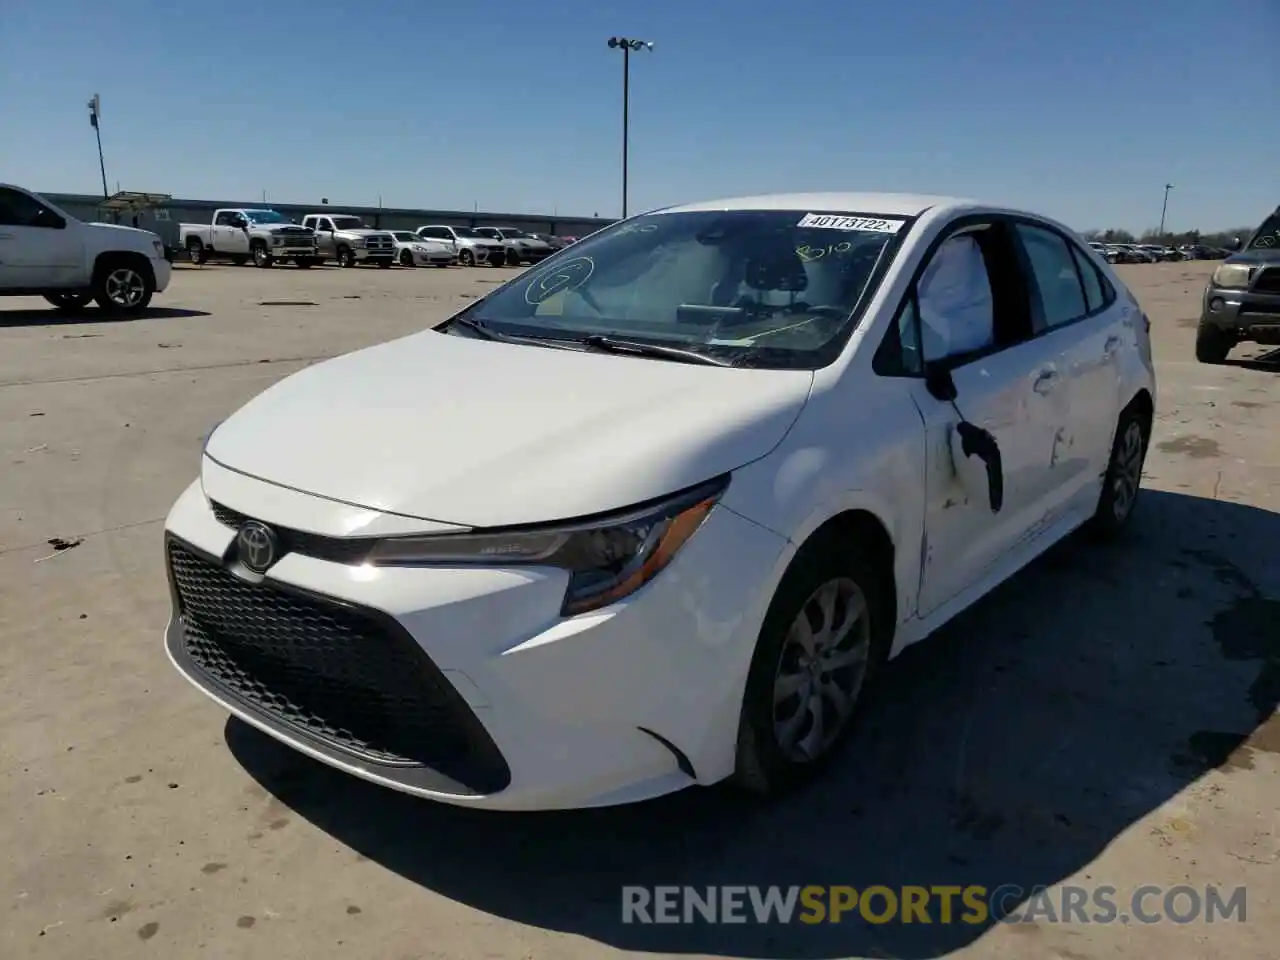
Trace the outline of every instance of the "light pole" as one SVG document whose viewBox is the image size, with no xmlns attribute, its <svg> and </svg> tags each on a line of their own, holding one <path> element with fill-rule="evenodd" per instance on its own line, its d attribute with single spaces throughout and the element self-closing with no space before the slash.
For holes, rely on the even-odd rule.
<svg viewBox="0 0 1280 960">
<path fill-rule="evenodd" d="M 108 199 L 109 195 L 106 179 L 99 124 L 100 112 L 100 96 L 96 93 L 87 104 L 90 114 L 90 122 L 95 131 L 97 142 L 102 180 L 104 199 Z"/>
<path fill-rule="evenodd" d="M 608 46 L 613 49 L 621 48 L 623 53 L 623 139 L 622 162 L 622 219 L 627 218 L 628 174 L 629 130 L 629 56 L 631 51 L 653 50 L 655 44 L 647 41 L 615 36 L 608 39 Z"/>
<path fill-rule="evenodd" d="M 1171 183 L 1166 183 L 1164 190 L 1164 199 L 1162 209 L 1162 214 L 1160 224 L 1159 233 L 1163 243 L 1163 238 L 1165 230 L 1165 224 L 1169 192 L 1175 185 Z"/>
</svg>

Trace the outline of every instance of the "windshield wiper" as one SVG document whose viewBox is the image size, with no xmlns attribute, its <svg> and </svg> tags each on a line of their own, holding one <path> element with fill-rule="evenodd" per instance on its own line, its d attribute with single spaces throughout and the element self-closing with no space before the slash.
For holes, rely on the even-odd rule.
<svg viewBox="0 0 1280 960">
<path fill-rule="evenodd" d="M 567 340 L 562 338 L 532 335 L 518 335 L 501 333 L 491 328 L 484 321 L 465 316 L 457 316 L 448 322 L 447 330 L 456 325 L 460 325 L 482 338 L 499 342 L 543 346 L 560 349 L 579 350 L 580 340 Z"/>
<path fill-rule="evenodd" d="M 732 362 L 703 353 L 683 348 L 653 344 L 616 338 L 605 335 L 591 335 L 580 339 L 581 343 L 588 347 L 612 353 L 627 354 L 684 362 L 725 367 L 734 366 Z"/>
</svg>

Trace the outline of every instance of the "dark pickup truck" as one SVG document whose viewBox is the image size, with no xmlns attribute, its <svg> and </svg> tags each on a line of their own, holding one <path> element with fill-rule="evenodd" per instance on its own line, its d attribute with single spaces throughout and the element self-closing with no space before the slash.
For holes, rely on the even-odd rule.
<svg viewBox="0 0 1280 960">
<path fill-rule="evenodd" d="M 1197 360 L 1207 363 L 1221 363 L 1238 343 L 1280 344 L 1280 207 L 1278 207 L 1249 238 L 1244 244 L 1233 242 L 1231 253 L 1215 271 L 1204 293 L 1201 319 L 1198 325 L 1195 350 Z"/>
</svg>

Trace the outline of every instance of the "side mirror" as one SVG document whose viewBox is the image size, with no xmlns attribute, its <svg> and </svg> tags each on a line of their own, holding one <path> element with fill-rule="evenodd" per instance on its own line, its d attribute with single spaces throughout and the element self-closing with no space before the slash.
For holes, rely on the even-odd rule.
<svg viewBox="0 0 1280 960">
<path fill-rule="evenodd" d="M 952 403 L 959 395 L 950 369 L 945 366 L 934 364 L 926 364 L 925 377 L 926 388 L 934 398 L 943 403 Z"/>
<path fill-rule="evenodd" d="M 941 364 L 927 364 L 925 374 L 926 389 L 938 402 L 951 404 L 961 418 L 955 428 L 955 436 L 959 443 L 959 455 L 966 459 L 975 456 L 984 464 L 986 476 L 989 503 L 992 513 L 999 513 L 1003 505 L 1003 472 L 1002 457 L 998 442 L 992 433 L 964 419 L 955 403 L 959 394 L 951 370 Z M 965 473 L 956 464 L 958 473 Z M 956 458 L 954 446 L 952 456 Z"/>
</svg>

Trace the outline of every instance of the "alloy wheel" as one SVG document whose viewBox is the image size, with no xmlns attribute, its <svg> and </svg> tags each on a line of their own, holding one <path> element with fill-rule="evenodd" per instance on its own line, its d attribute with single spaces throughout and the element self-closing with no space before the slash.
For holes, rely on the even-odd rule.
<svg viewBox="0 0 1280 960">
<path fill-rule="evenodd" d="M 824 582 L 802 605 L 784 640 L 774 681 L 773 714 L 775 736 L 779 748 L 792 762 L 805 763 L 819 759 L 834 745 L 849 724 L 862 691 L 870 661 L 871 635 L 868 603 L 861 587 L 851 578 L 843 577 Z"/>
<path fill-rule="evenodd" d="M 146 283 L 142 276 L 131 267 L 117 267 L 107 275 L 104 286 L 107 297 L 115 305 L 124 308 L 131 308 L 140 303 L 146 294 Z"/>
<path fill-rule="evenodd" d="M 1116 451 L 1112 482 L 1113 488 L 1112 509 L 1116 521 L 1123 521 L 1132 510 L 1141 481 L 1144 442 L 1142 428 L 1138 420 L 1130 419 L 1126 424 Z"/>
</svg>

